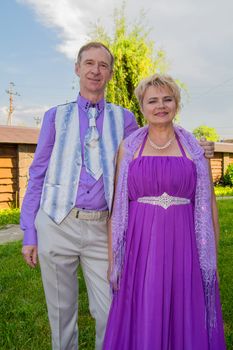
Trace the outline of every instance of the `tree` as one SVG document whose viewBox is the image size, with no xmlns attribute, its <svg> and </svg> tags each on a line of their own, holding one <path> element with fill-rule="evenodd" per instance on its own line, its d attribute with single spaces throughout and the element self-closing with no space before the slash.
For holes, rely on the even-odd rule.
<svg viewBox="0 0 233 350">
<path fill-rule="evenodd" d="M 207 137 L 205 138 L 209 141 L 215 141 L 213 142 L 219 141 L 220 138 L 215 129 L 215 128 L 210 127 L 203 125 L 194 129 L 193 132 L 194 136 L 198 139 L 202 138 L 200 137 L 202 136 Z"/>
<path fill-rule="evenodd" d="M 131 110 L 135 115 L 140 126 L 145 124 L 144 120 L 135 96 L 134 95 L 134 90 L 140 80 L 155 73 L 165 73 L 168 67 L 165 57 L 165 52 L 161 50 L 154 51 L 154 42 L 148 39 L 149 32 L 145 30 L 146 26 L 141 24 L 141 22 L 145 17 L 143 13 L 141 16 L 141 21 L 133 24 L 131 30 L 127 23 L 125 15 L 125 4 L 123 3 L 122 7 L 114 12 L 114 34 L 111 38 L 100 24 L 97 24 L 91 34 L 92 40 L 100 41 L 108 46 L 114 55 L 115 57 L 114 74 L 113 79 L 109 82 L 107 90 L 106 98 L 113 103 L 119 104 Z"/>
</svg>

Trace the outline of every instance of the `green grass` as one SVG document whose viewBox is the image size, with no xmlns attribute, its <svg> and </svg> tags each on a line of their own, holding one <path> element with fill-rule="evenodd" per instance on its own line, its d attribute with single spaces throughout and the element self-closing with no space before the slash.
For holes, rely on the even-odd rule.
<svg viewBox="0 0 233 350">
<path fill-rule="evenodd" d="M 49 328 L 46 308 L 39 267 L 33 270 L 27 267 L 21 256 L 21 242 L 15 242 L 7 244 L 0 245 L 0 322 L 0 350 L 47 350 L 51 349 L 50 329 Z M 225 326 L 225 336 L 229 350 L 233 350 L 233 271 L 232 267 L 233 257 L 233 230 L 232 225 L 233 199 L 227 200 L 219 200 L 218 203 L 220 218 L 221 234 L 218 263 L 220 279 L 220 287 L 222 307 Z M 80 334 L 79 338 L 80 350 L 89 350 L 94 349 L 94 322 L 89 313 L 88 306 L 87 295 L 82 275 L 79 271 L 80 292 L 79 305 L 79 326 Z"/>
<path fill-rule="evenodd" d="M 35 269 L 31 269 L 27 267 L 21 256 L 21 242 L 8 243 L 0 246 L 0 316 L 0 350 L 47 350 L 51 349 L 50 331 L 48 321 L 45 301 L 40 274 L 39 266 Z M 79 338 L 80 350 L 94 349 L 94 322 L 89 313 L 86 289 L 81 273 L 79 273 L 79 320 L 80 336 Z"/>
<path fill-rule="evenodd" d="M 218 200 L 219 215 L 221 232 L 219 250 L 218 262 L 218 266 L 220 277 L 220 288 L 222 308 L 224 320 L 225 335 L 228 347 L 228 350 L 233 350 L 233 199 L 228 200 Z"/>
</svg>

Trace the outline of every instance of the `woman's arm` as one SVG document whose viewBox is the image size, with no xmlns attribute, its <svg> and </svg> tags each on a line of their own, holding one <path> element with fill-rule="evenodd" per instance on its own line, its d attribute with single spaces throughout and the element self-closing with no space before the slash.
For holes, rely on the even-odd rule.
<svg viewBox="0 0 233 350">
<path fill-rule="evenodd" d="M 218 210 L 217 206 L 216 197 L 214 191 L 213 181 L 211 168 L 210 161 L 209 159 L 208 161 L 209 165 L 209 169 L 211 188 L 211 192 L 212 200 L 211 198 L 212 204 L 211 202 L 212 210 L 212 214 L 214 231 L 215 235 L 216 253 L 216 260 L 217 258 L 218 250 L 220 231 L 219 223 Z"/>
</svg>

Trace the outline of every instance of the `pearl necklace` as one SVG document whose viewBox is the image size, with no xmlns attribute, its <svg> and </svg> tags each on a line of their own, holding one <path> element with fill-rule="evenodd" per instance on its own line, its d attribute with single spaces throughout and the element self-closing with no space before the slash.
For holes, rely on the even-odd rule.
<svg viewBox="0 0 233 350">
<path fill-rule="evenodd" d="M 175 138 L 175 135 L 169 140 L 168 141 L 165 145 L 161 146 L 160 146 L 156 144 L 150 139 L 149 135 L 147 136 L 148 138 L 148 140 L 152 148 L 156 149 L 157 150 L 162 150 L 168 148 L 171 144 Z"/>
</svg>

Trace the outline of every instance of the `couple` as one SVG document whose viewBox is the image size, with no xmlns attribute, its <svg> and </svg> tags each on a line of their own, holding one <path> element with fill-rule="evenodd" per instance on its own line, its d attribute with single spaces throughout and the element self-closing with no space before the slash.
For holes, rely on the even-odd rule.
<svg viewBox="0 0 233 350">
<path fill-rule="evenodd" d="M 78 348 L 77 311 L 78 288 L 77 281 L 77 267 L 81 265 L 87 288 L 90 312 L 96 321 L 96 349 L 143 349 L 199 349 L 199 341 L 204 349 L 225 349 L 216 274 L 215 248 L 218 237 L 218 227 L 216 206 L 211 188 L 210 172 L 202 150 L 191 134 L 173 125 L 172 121 L 179 107 L 180 101 L 179 89 L 171 78 L 156 75 L 140 83 L 136 92 L 143 113 L 148 121 L 148 127 L 139 130 L 132 112 L 103 100 L 105 88 L 113 73 L 114 57 L 107 47 L 100 43 L 91 42 L 80 49 L 75 67 L 76 74 L 80 77 L 80 93 L 76 101 L 50 109 L 45 115 L 34 159 L 30 169 L 30 179 L 21 212 L 21 227 L 24 231 L 23 254 L 28 266 L 35 267 L 39 257 L 52 335 L 53 349 L 72 350 Z M 112 205 L 116 155 L 119 147 L 116 176 L 117 186 L 108 238 L 107 232 L 108 214 L 112 209 Z M 114 293 L 105 338 L 104 334 L 111 300 L 107 278 L 108 271 Z M 210 144 L 204 143 L 206 155 L 212 151 Z M 214 228 L 216 237 L 214 242 Z"/>
</svg>

